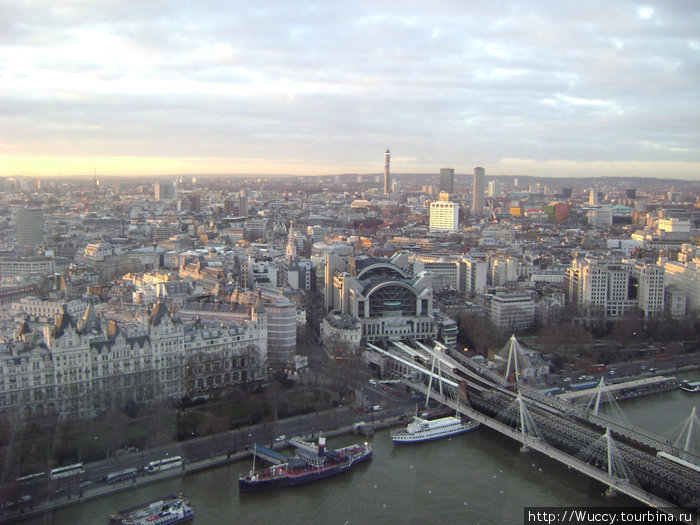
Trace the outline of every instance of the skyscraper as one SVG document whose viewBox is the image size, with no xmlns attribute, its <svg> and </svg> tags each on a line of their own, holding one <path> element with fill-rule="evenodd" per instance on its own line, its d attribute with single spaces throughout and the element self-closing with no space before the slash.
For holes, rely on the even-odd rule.
<svg viewBox="0 0 700 525">
<path fill-rule="evenodd" d="M 489 197 L 494 198 L 499 197 L 502 192 L 502 185 L 500 181 L 489 181 L 488 185 L 488 189 L 487 193 Z"/>
<path fill-rule="evenodd" d="M 16 244 L 22 246 L 36 248 L 44 243 L 44 216 L 41 208 L 27 208 L 17 210 L 16 217 L 17 230 L 16 233 Z"/>
<path fill-rule="evenodd" d="M 472 210 L 472 217 L 480 217 L 484 206 L 484 183 L 485 169 L 481 167 L 476 167 L 474 170 L 473 187 Z"/>
<path fill-rule="evenodd" d="M 174 200 L 177 196 L 177 192 L 176 187 L 174 182 L 170 181 L 155 181 L 155 200 Z"/>
<path fill-rule="evenodd" d="M 387 195 L 391 194 L 392 188 L 391 184 L 390 163 L 391 154 L 389 149 L 387 148 L 384 155 L 385 156 L 384 177 L 384 194 Z"/>
<path fill-rule="evenodd" d="M 450 168 L 442 168 L 440 171 L 440 190 L 445 192 L 454 193 L 454 169 Z"/>
</svg>

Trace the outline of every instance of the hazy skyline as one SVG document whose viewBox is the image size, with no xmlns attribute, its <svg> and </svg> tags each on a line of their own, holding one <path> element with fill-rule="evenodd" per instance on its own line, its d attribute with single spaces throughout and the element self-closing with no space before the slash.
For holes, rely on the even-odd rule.
<svg viewBox="0 0 700 525">
<path fill-rule="evenodd" d="M 644 2 L 493 2 L 409 0 L 398 5 L 382 1 L 329 2 L 189 2 L 98 0 L 0 2 L 0 175 L 87 175 L 96 167 L 101 175 L 253 173 L 318 174 L 383 172 L 383 149 L 391 148 L 393 173 L 436 173 L 445 166 L 467 174 L 476 165 L 486 167 L 486 174 L 518 174 L 538 176 L 650 176 L 695 179 L 700 177 L 700 6 L 694 1 Z"/>
</svg>

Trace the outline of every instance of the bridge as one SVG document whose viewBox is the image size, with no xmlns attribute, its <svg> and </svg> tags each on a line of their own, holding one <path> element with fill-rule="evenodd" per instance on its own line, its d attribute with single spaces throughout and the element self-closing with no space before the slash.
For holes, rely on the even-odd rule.
<svg viewBox="0 0 700 525">
<path fill-rule="evenodd" d="M 505 379 L 484 366 L 460 354 L 450 352 L 438 343 L 432 348 L 415 341 L 412 346 L 393 341 L 391 351 L 368 344 L 369 349 L 392 359 L 405 376 L 413 373 L 413 380 L 403 380 L 410 388 L 425 394 L 464 415 L 522 444 L 523 448 L 537 451 L 609 487 L 610 491 L 621 493 L 652 507 L 661 509 L 684 508 L 697 508 L 700 502 L 700 458 L 690 450 L 674 447 L 670 441 L 643 430 L 592 412 L 585 407 L 551 396 L 545 395 L 521 380 L 517 341 L 512 337 Z"/>
<path fill-rule="evenodd" d="M 287 457 L 267 447 L 257 444 L 253 444 L 250 448 L 250 452 L 254 457 L 258 457 L 274 465 L 278 465 L 286 462 L 288 459 Z"/>
</svg>

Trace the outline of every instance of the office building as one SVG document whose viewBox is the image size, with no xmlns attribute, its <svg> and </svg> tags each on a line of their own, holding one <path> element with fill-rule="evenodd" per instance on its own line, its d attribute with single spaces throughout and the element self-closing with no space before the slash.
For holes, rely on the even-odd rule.
<svg viewBox="0 0 700 525">
<path fill-rule="evenodd" d="M 19 246 L 35 248 L 44 244 L 44 217 L 42 209 L 38 208 L 17 209 L 16 218 L 17 229 L 16 236 L 16 244 Z"/>
<path fill-rule="evenodd" d="M 502 185 L 500 181 L 489 181 L 487 193 L 489 198 L 495 198 L 500 196 L 502 192 Z"/>
<path fill-rule="evenodd" d="M 454 193 L 454 169 L 450 168 L 442 168 L 440 171 L 440 191 L 451 193 L 449 194 Z"/>
<path fill-rule="evenodd" d="M 175 183 L 171 181 L 155 181 L 155 199 L 160 201 L 161 200 L 173 200 L 177 197 L 177 192 Z"/>
<path fill-rule="evenodd" d="M 430 210 L 429 229 L 431 233 L 436 232 L 456 232 L 459 227 L 459 207 L 458 203 L 442 201 L 430 202 Z"/>
<path fill-rule="evenodd" d="M 602 317 L 613 318 L 622 316 L 626 311 L 639 308 L 646 317 L 662 313 L 664 306 L 664 267 L 626 261 L 619 262 L 578 257 L 572 261 L 564 279 L 564 289 L 570 303 L 577 306 L 593 317 Z"/>
</svg>

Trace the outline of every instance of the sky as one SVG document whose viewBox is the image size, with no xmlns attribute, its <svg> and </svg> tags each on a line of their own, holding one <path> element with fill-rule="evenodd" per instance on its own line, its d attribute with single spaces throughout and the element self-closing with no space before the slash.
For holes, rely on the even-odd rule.
<svg viewBox="0 0 700 525">
<path fill-rule="evenodd" d="M 465 174 L 482 165 L 487 173 L 544 176 L 651 176 L 700 180 L 700 2 L 694 0 L 635 2 L 620 0 L 488 0 L 358 0 L 305 2 L 292 0 L 224 1 L 196 0 L 0 0 L 0 176 L 108 175 L 201 174 L 302 174 L 383 173 L 385 148 L 390 148 L 392 173 L 436 173 L 445 166 Z"/>
</svg>

